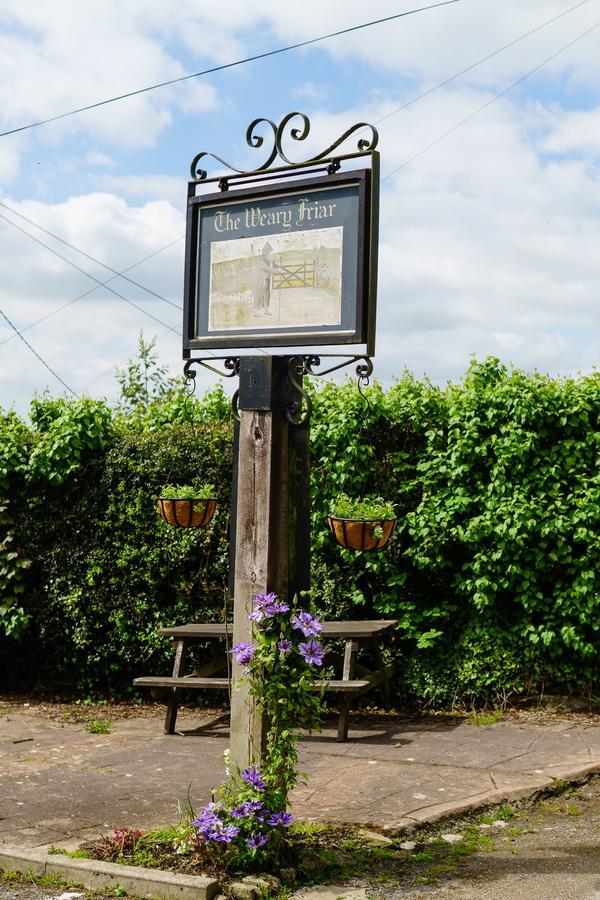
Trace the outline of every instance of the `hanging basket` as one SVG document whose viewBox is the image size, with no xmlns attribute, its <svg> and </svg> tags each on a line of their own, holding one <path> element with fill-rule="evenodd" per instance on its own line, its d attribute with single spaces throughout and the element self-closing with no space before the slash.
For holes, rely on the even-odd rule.
<svg viewBox="0 0 600 900">
<path fill-rule="evenodd" d="M 161 515 L 168 524 L 179 528 L 204 527 L 208 525 L 212 519 L 216 508 L 217 498 L 206 498 L 184 499 L 158 497 L 158 508 Z"/>
<path fill-rule="evenodd" d="M 388 542 L 396 525 L 397 519 L 368 520 L 360 519 L 348 519 L 329 515 L 328 524 L 338 544 L 348 549 L 369 551 L 382 549 Z M 380 528 L 383 532 L 378 538 L 375 533 L 375 528 Z"/>
</svg>

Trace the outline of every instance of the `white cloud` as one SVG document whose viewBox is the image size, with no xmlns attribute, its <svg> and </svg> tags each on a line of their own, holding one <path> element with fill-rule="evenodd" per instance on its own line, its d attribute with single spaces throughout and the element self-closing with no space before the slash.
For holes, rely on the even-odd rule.
<svg viewBox="0 0 600 900">
<path fill-rule="evenodd" d="M 556 373 L 590 369 L 597 362 L 600 343 L 596 296 L 600 275 L 600 184 L 597 167 L 599 110 L 591 101 L 600 69 L 594 38 L 585 39 L 546 68 L 546 89 L 537 100 L 515 90 L 403 167 L 404 163 L 493 97 L 493 93 L 593 22 L 591 3 L 471 73 L 468 77 L 381 122 L 382 175 L 400 170 L 382 183 L 377 374 L 387 381 L 405 366 L 441 381 L 464 372 L 471 354 L 495 354 L 518 365 Z M 0 36 L 0 117 L 18 123 L 130 88 L 174 76 L 212 60 L 220 63 L 254 51 L 398 11 L 388 0 L 375 0 L 367 9 L 356 0 L 327 4 L 308 0 L 299 7 L 266 0 L 251 4 L 234 0 L 224 9 L 202 0 L 134 0 L 126 5 L 107 0 L 77 5 L 61 0 L 47 7 L 32 1 L 5 3 L 0 18 L 19 27 Z M 117 269 L 128 266 L 184 233 L 185 173 L 174 178 L 169 161 L 152 158 L 152 175 L 124 169 L 115 147 L 150 147 L 179 110 L 196 112 L 217 103 L 217 95 L 207 82 L 188 83 L 68 120 L 40 133 L 41 144 L 54 154 L 52 170 L 40 160 L 36 199 L 7 203 Z M 565 8 L 564 0 L 534 0 L 530 2 L 480 0 L 455 5 L 340 38 L 320 48 L 337 59 L 346 94 L 362 99 L 325 112 L 336 92 L 325 94 L 305 73 L 296 93 L 319 106 L 309 141 L 285 143 L 293 160 L 322 149 L 354 121 L 377 121 L 429 85 Z M 149 336 L 165 329 L 103 289 L 26 333 L 34 345 L 76 390 L 133 352 L 141 326 Z M 21 327 L 93 286 L 92 282 L 1 221 L 0 306 Z M 52 383 L 52 378 L 16 339 L 0 346 L 1 404 Z M 179 305 L 182 297 L 183 242 L 132 271 L 131 276 Z M 68 150 L 71 137 L 85 132 L 98 146 L 86 153 L 92 179 L 62 202 L 41 202 L 55 172 L 77 174 L 78 160 Z M 123 281 L 112 282 L 117 290 L 179 331 L 180 312 Z M 18 171 L 22 143 L 18 137 L 0 144 L 0 183 L 8 184 Z M 356 58 L 369 63 L 384 75 L 368 96 L 350 74 Z M 579 85 L 585 89 L 586 111 L 564 109 L 565 93 L 554 98 L 551 88 L 557 75 L 575 103 Z M 180 335 L 170 333 L 159 341 L 163 359 L 180 371 Z M 107 271 L 56 245 L 57 249 L 103 280 Z M 113 390 L 110 374 L 91 385 L 91 393 Z M 0 341 L 11 332 L 0 323 Z M 218 100 L 232 110 L 234 100 Z M 272 97 L 265 85 L 264 106 Z"/>
</svg>

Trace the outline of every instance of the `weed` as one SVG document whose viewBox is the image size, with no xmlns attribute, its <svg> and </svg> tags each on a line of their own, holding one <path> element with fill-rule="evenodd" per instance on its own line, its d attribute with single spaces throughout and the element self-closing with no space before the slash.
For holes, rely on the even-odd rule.
<svg viewBox="0 0 600 900">
<path fill-rule="evenodd" d="M 501 720 L 503 716 L 503 711 L 500 709 L 496 709 L 490 711 L 478 713 L 473 710 L 472 712 L 468 714 L 467 720 L 468 724 L 479 726 L 486 726 L 494 724 Z"/>
<path fill-rule="evenodd" d="M 112 720 L 108 719 L 95 719 L 91 717 L 86 717 L 86 721 L 85 728 L 86 732 L 93 734 L 111 734 Z"/>
<path fill-rule="evenodd" d="M 566 811 L 570 817 L 575 817 L 580 816 L 582 811 L 580 807 L 577 804 L 573 803 L 567 806 Z"/>
<path fill-rule="evenodd" d="M 19 879 L 19 873 L 11 870 L 6 870 L 0 873 L 1 877 L 7 882 L 10 883 Z"/>
<path fill-rule="evenodd" d="M 434 853 L 428 850 L 423 850 L 412 854 L 409 858 L 409 861 L 412 863 L 431 862 L 434 858 Z"/>
<path fill-rule="evenodd" d="M 501 820 L 506 821 L 519 815 L 515 809 L 508 805 L 502 805 L 496 810 L 495 817 L 496 820 Z"/>
</svg>

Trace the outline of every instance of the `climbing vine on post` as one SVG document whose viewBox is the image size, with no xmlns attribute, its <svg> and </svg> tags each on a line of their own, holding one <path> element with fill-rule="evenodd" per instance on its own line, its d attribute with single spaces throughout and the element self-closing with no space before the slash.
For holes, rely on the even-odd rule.
<svg viewBox="0 0 600 900">
<path fill-rule="evenodd" d="M 317 730 L 322 709 L 322 694 L 315 681 L 326 650 L 319 641 L 322 625 L 317 617 L 279 600 L 274 593 L 256 595 L 250 616 L 254 635 L 252 643 L 238 643 L 230 651 L 244 668 L 243 680 L 249 682 L 250 690 L 267 722 L 266 747 L 259 769 L 256 765 L 247 766 L 241 771 L 227 772 L 231 779 L 218 790 L 213 800 L 191 824 L 196 827 L 200 839 L 240 863 L 273 858 L 281 844 L 285 830 L 292 823 L 292 815 L 287 811 L 289 794 L 299 779 L 297 747 L 300 729 Z"/>
</svg>

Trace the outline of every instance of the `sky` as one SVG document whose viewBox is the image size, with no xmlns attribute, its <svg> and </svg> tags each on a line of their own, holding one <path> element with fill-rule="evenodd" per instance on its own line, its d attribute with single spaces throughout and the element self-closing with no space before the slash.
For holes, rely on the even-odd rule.
<svg viewBox="0 0 600 900">
<path fill-rule="evenodd" d="M 75 394 L 116 399 L 115 368 L 135 356 L 139 333 L 156 340 L 161 362 L 180 374 L 186 187 L 191 159 L 202 150 L 213 151 L 241 168 L 263 161 L 244 143 L 247 124 L 259 115 L 278 121 L 290 110 L 307 113 L 313 126 L 306 146 L 286 145 L 296 159 L 323 148 L 357 121 L 370 122 L 379 129 L 382 179 L 375 375 L 387 385 L 406 368 L 439 384 L 462 377 L 472 357 L 498 356 L 505 363 L 558 376 L 589 372 L 597 365 L 600 343 L 597 295 L 600 275 L 600 0 L 459 0 L 453 4 L 380 24 L 303 48 L 160 89 L 0 138 L 0 310 Z M 127 0 L 53 0 L 0 0 L 0 128 L 2 132 L 122 93 L 424 5 L 412 0 L 331 0 L 284 4 L 277 0 Z M 0 406 L 25 412 L 35 392 L 63 393 L 66 389 L 0 317 Z M 65 246 L 35 226 L 40 226 L 97 260 Z M 216 379 L 208 372 L 198 379 L 203 388 Z M 137 285 L 113 275 L 126 269 Z M 441 87 L 435 87 L 471 65 L 470 70 Z"/>
</svg>

